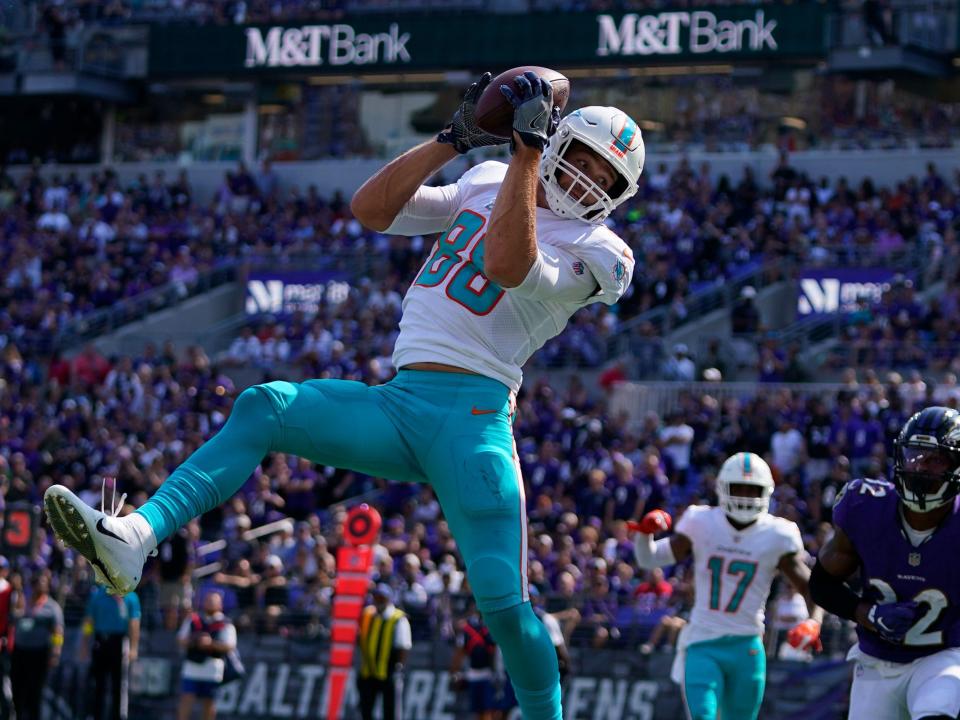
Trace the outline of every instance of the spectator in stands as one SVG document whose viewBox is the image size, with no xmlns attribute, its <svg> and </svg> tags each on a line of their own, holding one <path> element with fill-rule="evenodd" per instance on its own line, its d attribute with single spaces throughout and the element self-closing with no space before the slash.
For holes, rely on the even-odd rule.
<svg viewBox="0 0 960 720">
<path fill-rule="evenodd" d="M 104 381 L 110 370 L 110 362 L 98 352 L 93 344 L 87 344 L 81 353 L 74 358 L 71 370 L 71 376 L 78 379 L 90 387 L 98 385 Z"/>
<path fill-rule="evenodd" d="M 770 438 L 770 450 L 773 466 L 781 477 L 791 474 L 797 471 L 805 459 L 805 444 L 803 436 L 795 426 L 793 418 L 789 416 L 783 416 L 780 420 L 778 429 Z"/>
<path fill-rule="evenodd" d="M 693 428 L 684 421 L 684 413 L 674 410 L 667 418 L 667 424 L 659 430 L 657 441 L 662 453 L 670 461 L 670 478 L 672 483 L 682 485 L 686 484 L 691 457 L 694 434 Z"/>
<path fill-rule="evenodd" d="M 809 617 L 809 611 L 805 598 L 787 578 L 782 578 L 780 587 L 774 602 L 774 611 L 770 631 L 768 646 L 776 656 L 781 659 L 808 661 L 812 660 L 812 651 L 806 649 L 802 650 L 792 647 L 786 640 L 786 633 L 792 628 Z"/>
<path fill-rule="evenodd" d="M 570 657 L 565 638 L 560 625 L 556 617 L 544 610 L 544 599 L 541 593 L 535 586 L 531 585 L 529 589 L 530 598 L 535 612 L 545 627 L 557 653 L 561 683 L 570 672 Z"/>
<path fill-rule="evenodd" d="M 890 29 L 889 16 L 891 11 L 887 3 L 883 0 L 863 0 L 862 8 L 863 20 L 867 30 L 867 36 L 871 45 L 885 46 L 895 44 L 896 40 Z"/>
<path fill-rule="evenodd" d="M 673 347 L 673 356 L 665 362 L 663 370 L 663 379 L 672 381 L 691 382 L 695 379 L 696 373 L 696 365 L 690 357 L 688 349 L 685 344 L 679 343 Z"/>
<path fill-rule="evenodd" d="M 677 588 L 672 594 L 674 602 L 671 611 L 661 616 L 651 632 L 649 638 L 639 648 L 642 655 L 649 655 L 663 642 L 663 650 L 671 650 L 675 647 L 679 633 L 687 623 L 692 605 L 692 584 L 676 576 Z"/>
<path fill-rule="evenodd" d="M 193 545 L 192 536 L 198 534 L 199 527 L 195 522 L 179 530 L 161 543 L 158 549 L 160 584 L 159 605 L 165 628 L 172 631 L 179 626 L 182 614 L 190 608 L 193 602 L 191 582 L 191 574 L 193 567 Z"/>
<path fill-rule="evenodd" d="M 595 648 L 601 648 L 607 645 L 610 640 L 619 638 L 619 629 L 616 625 L 618 603 L 616 595 L 610 592 L 610 583 L 605 570 L 605 564 L 602 559 L 596 558 L 593 563 L 603 564 L 604 570 L 593 575 L 588 584 L 586 597 L 581 612 L 581 622 L 591 634 L 590 644 Z"/>
<path fill-rule="evenodd" d="M 609 490 L 607 486 L 607 475 L 601 468 L 594 468 L 588 473 L 586 486 L 577 497 L 577 507 L 582 517 L 586 520 L 595 518 L 600 519 L 604 518 L 609 497 Z"/>
<path fill-rule="evenodd" d="M 414 553 L 408 553 L 403 556 L 401 578 L 399 585 L 399 596 L 401 605 L 409 612 L 417 612 L 425 610 L 428 602 L 427 592 L 422 583 L 421 559 Z"/>
<path fill-rule="evenodd" d="M 663 568 L 656 568 L 648 572 L 646 579 L 637 586 L 634 592 L 635 597 L 643 607 L 652 608 L 665 606 L 672 597 L 674 588 L 665 578 Z"/>
<path fill-rule="evenodd" d="M 283 561 L 276 555 L 272 554 L 267 557 L 264 571 L 256 588 L 260 605 L 266 609 L 278 614 L 289 605 L 289 579 L 284 573 Z"/>
<path fill-rule="evenodd" d="M 199 699 L 202 720 L 213 720 L 216 716 L 216 690 L 224 680 L 227 655 L 236 649 L 237 635 L 235 625 L 223 614 L 223 596 L 218 592 L 209 592 L 203 599 L 202 612 L 194 612 L 183 623 L 178 633 L 178 643 L 187 655 L 182 667 L 181 693 L 178 708 L 178 720 L 190 720 L 195 700 Z"/>
<path fill-rule="evenodd" d="M 820 398 L 814 398 L 809 403 L 809 416 L 806 424 L 805 445 L 807 460 L 805 464 L 805 475 L 808 483 L 818 483 L 824 479 L 830 471 L 832 446 L 830 441 L 833 420 L 827 410 L 826 403 Z"/>
<path fill-rule="evenodd" d="M 756 289 L 748 285 L 741 288 L 740 299 L 733 307 L 730 314 L 732 332 L 734 336 L 743 336 L 752 337 L 758 332 L 760 321 L 760 313 L 755 303 Z"/>
</svg>

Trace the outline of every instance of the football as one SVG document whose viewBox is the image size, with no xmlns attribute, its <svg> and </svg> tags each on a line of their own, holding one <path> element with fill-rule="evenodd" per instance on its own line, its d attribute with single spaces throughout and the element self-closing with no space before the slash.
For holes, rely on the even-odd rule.
<svg viewBox="0 0 960 720">
<path fill-rule="evenodd" d="M 570 80 L 555 70 L 538 66 L 519 66 L 501 73 L 495 77 L 483 92 L 476 105 L 475 114 L 476 123 L 483 130 L 499 137 L 508 138 L 512 136 L 513 114 L 514 108 L 499 90 L 501 85 L 512 86 L 512 82 L 515 77 L 527 71 L 533 71 L 552 84 L 554 104 L 559 106 L 562 113 L 568 101 L 570 92 Z"/>
</svg>

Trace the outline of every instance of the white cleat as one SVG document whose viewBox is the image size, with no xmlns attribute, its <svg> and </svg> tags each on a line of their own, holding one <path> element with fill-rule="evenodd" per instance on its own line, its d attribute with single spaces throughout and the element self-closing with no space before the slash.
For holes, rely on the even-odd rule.
<svg viewBox="0 0 960 720">
<path fill-rule="evenodd" d="M 149 550 L 146 546 L 144 534 L 131 519 L 115 517 L 120 508 L 115 508 L 112 515 L 88 506 L 66 487 L 61 485 L 53 485 L 44 493 L 44 505 L 48 520 L 56 536 L 65 544 L 74 549 L 86 558 L 94 569 L 96 580 L 116 595 L 125 595 L 135 589 L 139 583 Z M 121 508 L 125 494 L 120 501 Z"/>
</svg>

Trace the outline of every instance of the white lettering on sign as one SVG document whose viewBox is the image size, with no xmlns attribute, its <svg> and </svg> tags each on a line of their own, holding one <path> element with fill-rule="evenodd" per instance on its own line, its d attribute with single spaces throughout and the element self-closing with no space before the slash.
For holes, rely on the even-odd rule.
<svg viewBox="0 0 960 720">
<path fill-rule="evenodd" d="M 333 280 L 327 282 L 297 283 L 287 282 L 278 279 L 260 280 L 247 280 L 247 295 L 245 305 L 246 313 L 252 315 L 263 313 L 267 314 L 290 313 L 301 311 L 307 313 L 315 313 L 323 302 L 334 305 L 340 304 L 347 299 L 350 289 L 349 283 Z"/>
<path fill-rule="evenodd" d="M 264 32 L 259 28 L 253 27 L 245 29 L 247 40 L 245 66 L 249 68 L 264 67 L 312 67 L 328 64 L 332 66 L 410 63 L 411 57 L 407 44 L 411 37 L 409 33 L 401 33 L 397 23 L 391 23 L 386 32 L 374 34 L 357 33 L 351 25 L 344 24 L 324 25 L 310 25 L 297 28 L 272 27 Z"/>
<path fill-rule="evenodd" d="M 718 20 L 716 14 L 708 11 L 684 12 L 665 12 L 654 15 L 625 14 L 617 25 L 612 15 L 597 15 L 599 36 L 596 54 L 600 56 L 659 55 L 676 55 L 686 50 L 695 54 L 774 50 L 779 48 L 773 33 L 778 25 L 776 20 L 766 18 L 765 10 L 757 10 L 752 20 Z M 690 28 L 686 48 L 681 43 L 681 30 L 684 26 Z"/>
<path fill-rule="evenodd" d="M 849 312 L 856 310 L 861 299 L 865 299 L 869 306 L 881 301 L 884 292 L 890 288 L 889 282 L 865 282 L 842 281 L 837 278 L 800 278 L 800 293 L 798 299 L 798 314 Z"/>
<path fill-rule="evenodd" d="M 320 717 L 325 712 L 327 685 L 324 666 L 309 664 L 269 663 L 258 660 L 245 680 L 224 686 L 218 691 L 217 706 L 219 716 L 227 720 L 250 717 L 261 718 Z M 657 681 L 639 681 L 626 678 L 611 679 L 607 678 L 579 677 L 573 679 L 566 688 L 564 707 L 566 720 L 652 720 L 659 687 Z M 404 716 L 426 720 L 454 720 L 457 697 L 449 688 L 449 676 L 446 672 L 418 669 L 408 673 L 404 683 Z M 358 702 L 353 673 L 347 683 L 343 711 L 348 718 Z"/>
</svg>

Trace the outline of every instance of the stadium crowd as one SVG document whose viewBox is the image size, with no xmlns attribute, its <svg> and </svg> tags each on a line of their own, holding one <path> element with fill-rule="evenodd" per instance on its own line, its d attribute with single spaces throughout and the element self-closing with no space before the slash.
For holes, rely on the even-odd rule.
<svg viewBox="0 0 960 720">
<path fill-rule="evenodd" d="M 899 279 L 874 308 L 864 299 L 862 311 L 850 315 L 852 340 L 823 363 L 828 369 L 852 366 L 956 371 L 957 336 L 956 310 L 960 251 L 955 228 L 958 206 L 956 191 L 960 178 L 947 183 L 931 165 L 924 178 L 901 182 L 896 189 L 876 189 L 868 182 L 852 191 L 845 181 L 815 185 L 784 162 L 773 172 L 773 188 L 762 191 L 748 168 L 735 188 L 724 177 L 714 184 L 704 166 L 696 176 L 685 162 L 671 171 L 662 164 L 650 177 L 642 176 L 639 197 L 610 221 L 640 259 L 632 286 L 623 300 L 614 309 L 598 304 L 579 312 L 563 334 L 550 341 L 532 362 L 542 367 L 601 367 L 611 358 L 615 337 L 625 321 L 652 310 L 665 309 L 673 327 L 692 317 L 689 296 L 761 267 L 774 267 L 773 273 L 789 272 L 789 265 L 913 267 L 923 281 L 948 280 L 948 293 L 925 308 L 917 299 L 910 278 Z M 320 360 L 332 375 L 382 379 L 390 374 L 390 352 L 406 284 L 399 277 L 412 277 L 425 245 L 417 238 L 410 247 L 401 239 L 380 240 L 405 271 L 362 283 L 345 304 L 324 302 L 314 318 L 258 318 L 234 341 L 228 353 L 230 364 L 256 366 L 281 362 L 297 365 L 308 377 Z M 683 367 L 678 368 L 677 350 L 664 347 L 652 323 L 632 323 L 628 377 L 693 380 L 708 368 L 734 371 L 738 355 L 720 348 L 682 349 Z M 811 375 L 796 365 L 796 348 L 783 346 L 776 333 L 761 324 L 753 287 L 747 286 L 732 310 L 732 334 L 752 345 L 750 360 L 753 377 L 766 381 L 805 380 Z M 891 344 L 907 337 L 912 343 Z M 935 345 L 936 352 L 918 356 Z M 861 348 L 853 358 L 849 348 Z"/>
<path fill-rule="evenodd" d="M 883 368 L 896 368 L 904 370 L 956 374 L 960 369 L 960 324 L 957 319 L 960 308 L 960 290 L 955 281 L 948 282 L 943 293 L 922 302 L 917 299 L 909 280 L 890 289 L 878 303 L 861 302 L 856 312 L 850 314 L 842 343 L 833 348 L 827 360 L 832 367 Z"/>
<path fill-rule="evenodd" d="M 171 180 L 159 172 L 123 187 L 112 172 L 92 173 L 85 181 L 74 173 L 44 178 L 37 168 L 15 180 L 0 171 L 0 336 L 17 343 L 21 352 L 48 351 L 51 338 L 100 309 L 122 312 L 125 299 L 137 298 L 152 288 L 166 287 L 176 299 L 197 290 L 210 270 L 251 260 L 289 265 L 299 255 L 312 255 L 311 264 L 351 270 L 368 278 L 342 306 L 329 301 L 315 317 L 258 329 L 259 345 L 273 335 L 284 357 L 260 356 L 255 343 L 236 345 L 235 362 L 293 359 L 309 369 L 317 360 L 336 366 L 342 357 L 383 378 L 407 277 L 414 277 L 430 239 L 389 237 L 366 231 L 350 216 L 347 202 L 338 194 L 325 198 L 315 188 L 280 191 L 277 173 L 267 163 L 252 172 L 242 165 L 228 174 L 210 203 L 196 202 L 186 172 Z M 638 269 L 629 293 L 617 307 L 594 306 L 581 312 L 564 334 L 550 342 L 536 360 L 543 365 L 601 366 L 609 356 L 608 341 L 624 320 L 658 307 L 666 308 L 674 326 L 688 319 L 690 295 L 759 267 L 790 260 L 807 265 L 891 265 L 922 256 L 926 267 L 954 279 L 960 266 L 960 250 L 955 229 L 959 178 L 943 178 L 932 164 L 923 178 L 909 178 L 894 188 L 875 188 L 868 180 L 854 190 L 845 181 L 816 183 L 790 166 L 785 155 L 766 190 L 748 167 L 736 184 L 725 176 L 714 181 L 706 164 L 695 171 L 683 160 L 670 170 L 663 163 L 642 177 L 639 195 L 609 221 L 638 255 Z M 853 331 L 861 342 L 917 334 L 941 348 L 951 348 L 957 334 L 954 292 L 924 311 L 911 300 L 903 318 L 885 323 L 893 307 L 864 308 Z M 878 361 L 874 353 L 864 353 L 850 364 Z M 936 370 L 949 359 L 939 356 L 932 361 Z M 330 354 L 338 341 L 343 346 L 331 363 Z M 665 358 L 662 348 L 654 368 L 659 371 Z M 366 367 L 373 358 L 380 361 L 379 371 Z"/>
<path fill-rule="evenodd" d="M 635 570 L 624 521 L 658 506 L 678 515 L 690 503 L 708 502 L 713 496 L 713 474 L 725 456 L 737 450 L 752 450 L 769 458 L 778 478 L 773 511 L 800 523 L 811 554 L 824 540 L 834 494 L 851 475 L 878 476 L 888 472 L 892 438 L 913 409 L 931 400 L 955 406 L 960 398 L 956 383 L 937 386 L 892 375 L 883 382 L 869 373 L 831 398 L 780 390 L 742 397 L 708 393 L 683 395 L 679 407 L 664 417 L 649 412 L 637 427 L 609 414 L 574 375 L 565 388 L 538 382 L 520 393 L 515 430 L 528 491 L 531 579 L 575 643 L 641 643 L 662 618 L 682 617 L 690 598 L 689 576 L 682 566 L 663 579 Z M 322 633 L 333 587 L 334 553 L 343 532 L 343 503 L 356 496 L 374 500 L 386 518 L 377 553 L 378 579 L 392 584 L 420 634 L 450 630 L 456 604 L 451 600 L 467 583 L 457 563 L 454 544 L 431 490 L 317 466 L 301 458 L 270 455 L 236 497 L 171 538 L 148 572 L 141 590 L 145 626 L 174 626 L 196 587 L 191 571 L 217 562 L 199 584 L 200 593 L 214 586 L 224 590 L 227 607 L 242 628 L 290 633 Z M 188 454 L 223 425 L 237 391 L 229 377 L 196 347 L 180 358 L 169 348 L 148 347 L 140 357 L 102 358 L 90 347 L 73 360 L 46 364 L 14 354 L 3 354 L 5 386 L 0 401 L 0 472 L 3 503 L 37 502 L 51 482 L 65 483 L 95 504 L 104 481 L 129 494 L 131 506 L 138 506 Z M 41 528 L 31 555 L 14 559 L 14 572 L 27 581 L 38 573 L 50 573 L 55 593 L 74 622 L 91 585 L 90 568 L 79 558 L 58 548 Z M 259 537 L 246 531 L 283 519 L 273 535 Z"/>
<path fill-rule="evenodd" d="M 368 234 L 351 217 L 342 197 L 321 198 L 316 191 L 280 193 L 275 174 L 267 167 L 231 172 L 210 204 L 196 203 L 185 176 L 171 182 L 159 175 L 122 188 L 111 173 L 44 181 L 38 172 L 0 180 L 0 217 L 3 239 L 0 467 L 3 503 L 37 502 L 51 482 L 68 484 L 93 503 L 106 476 L 138 506 L 180 462 L 223 424 L 237 391 L 228 373 L 230 364 L 255 364 L 267 375 L 294 363 L 304 375 L 383 382 L 393 375 L 390 357 L 405 279 L 413 277 L 429 242 Z M 639 643 L 675 631 L 690 601 L 690 584 L 684 567 L 665 577 L 640 574 L 632 566 L 624 520 L 660 506 L 675 513 L 712 497 L 712 473 L 727 453 L 748 449 L 769 457 L 778 474 L 775 510 L 801 523 L 811 553 L 822 543 L 835 491 L 853 474 L 882 475 L 889 468 L 890 440 L 912 409 L 929 399 L 955 405 L 960 394 L 953 378 L 936 385 L 914 376 L 850 373 L 846 389 L 830 399 L 775 390 L 752 397 L 689 395 L 665 418 L 650 413 L 637 428 L 611 414 L 574 377 L 565 388 L 536 383 L 521 393 L 515 433 L 529 487 L 531 579 L 576 643 Z M 619 308 L 585 310 L 538 360 L 549 365 L 575 348 L 580 365 L 598 366 L 605 360 L 605 340 L 625 319 L 661 305 L 680 315 L 687 293 L 772 259 L 796 259 L 806 263 L 899 261 L 916 250 L 955 278 L 959 253 L 955 232 L 957 178 L 943 178 L 935 168 L 892 189 L 811 183 L 783 159 L 766 191 L 748 169 L 736 184 L 682 164 L 650 168 L 637 199 L 611 220 L 640 259 L 632 291 Z M 321 633 L 332 590 L 334 550 L 340 541 L 344 502 L 358 496 L 375 499 L 387 518 L 378 553 L 378 577 L 394 585 L 418 632 L 450 631 L 454 597 L 466 582 L 432 492 L 275 455 L 267 459 L 238 496 L 173 538 L 152 566 L 142 590 L 145 626 L 175 625 L 195 589 L 193 569 L 208 566 L 200 588 L 220 587 L 241 628 Z M 268 320 L 245 331 L 223 358 L 211 359 L 197 346 L 179 356 L 171 345 L 146 347 L 137 357 L 102 358 L 91 345 L 69 360 L 29 344 L 31 331 L 49 335 L 61 322 L 156 284 L 181 283 L 187 290 L 205 263 L 264 254 L 280 264 L 317 248 L 326 256 L 378 257 L 340 303 L 324 302 L 316 315 Z M 62 552 L 41 529 L 31 555 L 15 559 L 13 571 L 23 587 L 46 572 L 75 622 L 92 579 L 83 560 Z M 869 312 L 908 334 L 917 320 L 920 332 L 955 332 L 955 292 L 922 309 L 905 283 Z M 292 524 L 259 539 L 246 531 L 285 519 Z M 734 312 L 746 333 L 762 334 L 755 315 Z M 612 369 L 600 381 L 609 394 L 626 374 Z M 692 363 L 683 348 L 673 366 L 685 373 Z"/>
</svg>

